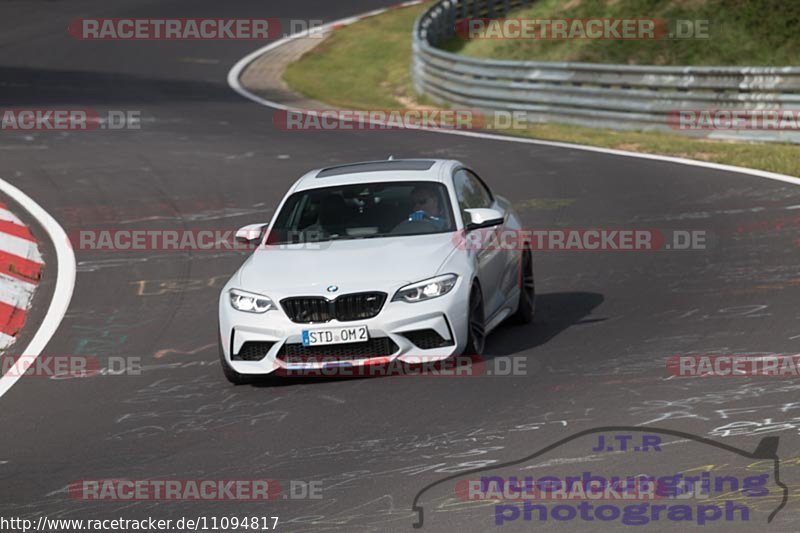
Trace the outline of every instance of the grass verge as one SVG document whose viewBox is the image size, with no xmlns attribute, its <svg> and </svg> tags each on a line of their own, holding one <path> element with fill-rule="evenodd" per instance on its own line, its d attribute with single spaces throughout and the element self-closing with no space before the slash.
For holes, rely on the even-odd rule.
<svg viewBox="0 0 800 533">
<path fill-rule="evenodd" d="M 695 32 L 708 37 L 700 38 L 633 40 L 562 39 L 555 40 L 452 39 L 445 45 L 446 49 L 476 57 L 502 59 L 656 65 L 685 65 L 780 66 L 796 64 L 800 51 L 800 3 L 783 0 L 572 0 L 537 0 L 532 6 L 509 13 L 506 18 L 535 19 L 658 19 L 666 22 L 669 32 L 681 31 L 675 26 L 690 24 L 692 36 Z"/>
<path fill-rule="evenodd" d="M 414 93 L 410 80 L 411 32 L 414 20 L 431 4 L 390 11 L 337 30 L 324 42 L 287 68 L 283 77 L 293 90 L 308 97 L 339 107 L 351 109 L 400 109 L 428 107 L 429 103 Z M 531 126 L 526 129 L 497 130 L 498 133 L 639 152 L 667 155 L 747 167 L 796 176 L 800 176 L 800 146 L 774 143 L 753 143 L 701 140 L 667 133 L 617 131 L 551 123 Z"/>
</svg>

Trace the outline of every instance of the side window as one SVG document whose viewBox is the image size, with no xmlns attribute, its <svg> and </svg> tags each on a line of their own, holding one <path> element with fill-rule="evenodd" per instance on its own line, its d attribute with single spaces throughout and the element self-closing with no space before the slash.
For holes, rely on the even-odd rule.
<svg viewBox="0 0 800 533">
<path fill-rule="evenodd" d="M 460 169 L 455 173 L 453 178 L 456 194 L 462 214 L 465 209 L 476 208 L 490 208 L 494 202 L 491 194 L 483 182 L 473 173 L 464 169 Z"/>
<path fill-rule="evenodd" d="M 479 191 L 482 196 L 481 207 L 487 208 L 491 208 L 494 202 L 494 198 L 491 192 L 486 184 L 474 173 L 468 170 L 467 173 L 473 186 Z"/>
</svg>

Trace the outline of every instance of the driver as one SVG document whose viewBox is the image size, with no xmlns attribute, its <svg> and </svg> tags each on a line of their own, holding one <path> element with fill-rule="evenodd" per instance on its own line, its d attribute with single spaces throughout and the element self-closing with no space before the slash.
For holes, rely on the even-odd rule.
<svg viewBox="0 0 800 533">
<path fill-rule="evenodd" d="M 424 220 L 432 222 L 438 225 L 442 225 L 445 223 L 443 209 L 441 203 L 441 198 L 436 189 L 436 185 L 421 185 L 414 188 L 411 195 L 413 208 L 414 210 L 408 217 L 408 221 L 419 221 Z"/>
</svg>

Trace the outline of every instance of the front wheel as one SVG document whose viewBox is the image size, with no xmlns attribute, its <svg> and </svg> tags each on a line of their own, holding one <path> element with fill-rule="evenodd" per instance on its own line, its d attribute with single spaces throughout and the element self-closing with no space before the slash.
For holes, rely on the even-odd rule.
<svg viewBox="0 0 800 533">
<path fill-rule="evenodd" d="M 536 296 L 534 276 L 532 254 L 530 250 L 525 250 L 522 255 L 521 268 L 521 282 L 519 299 L 517 312 L 511 317 L 513 322 L 519 324 L 529 324 L 533 322 L 535 311 L 535 302 Z"/>
<path fill-rule="evenodd" d="M 468 331 L 467 344 L 463 353 L 465 355 L 474 356 L 479 356 L 483 354 L 485 342 L 485 323 L 483 299 L 481 289 L 477 284 L 473 284 L 470 294 L 469 303 L 468 326 Z"/>
</svg>

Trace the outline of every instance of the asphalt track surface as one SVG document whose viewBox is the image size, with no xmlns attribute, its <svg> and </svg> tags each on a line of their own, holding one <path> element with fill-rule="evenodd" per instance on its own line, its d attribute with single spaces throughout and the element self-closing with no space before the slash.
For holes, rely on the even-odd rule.
<svg viewBox="0 0 800 533">
<path fill-rule="evenodd" d="M 380 1 L 182 2 L 3 2 L 0 8 L 0 104 L 4 107 L 81 107 L 141 110 L 142 130 L 19 134 L 5 132 L 0 139 L 1 173 L 51 213 L 67 229 L 226 229 L 268 220 L 276 203 L 298 175 L 311 168 L 349 161 L 418 156 L 456 158 L 474 166 L 500 194 L 531 206 L 520 211 L 528 227 L 612 227 L 704 230 L 714 237 L 707 251 L 539 253 L 535 261 L 539 299 L 535 325 L 502 327 L 488 339 L 488 354 L 525 359 L 528 374 L 514 377 L 348 379 L 233 388 L 222 377 L 216 353 L 216 303 L 221 285 L 245 258 L 241 253 L 77 252 L 78 276 L 71 308 L 45 353 L 142 358 L 142 374 L 66 380 L 23 378 L 2 398 L 0 408 L 0 516 L 96 518 L 280 516 L 278 530 L 407 531 L 416 517 L 410 506 L 418 490 L 475 460 L 512 461 L 582 430 L 611 425 L 642 425 L 676 429 L 752 451 L 763 436 L 780 436 L 781 477 L 790 489 L 788 504 L 769 525 L 760 522 L 728 524 L 726 529 L 796 530 L 800 413 L 798 380 L 769 378 L 668 379 L 665 357 L 685 353 L 796 353 L 800 334 L 797 221 L 800 187 L 741 174 L 574 150 L 414 131 L 310 133 L 282 132 L 272 126 L 272 111 L 236 95 L 224 81 L 231 65 L 259 44 L 251 42 L 79 42 L 64 31 L 74 17 L 259 17 L 337 19 L 388 4 Z M 75 480 L 105 478 L 321 480 L 323 499 L 250 502 L 79 501 L 65 490 Z M 735 462 L 717 448 L 665 436 L 671 455 L 592 454 L 585 446 L 559 448 L 548 455 L 555 463 L 630 471 L 635 461 L 676 469 Z M 433 498 L 426 503 L 425 528 L 432 531 L 483 531 L 494 526 L 492 508 L 451 505 Z M 627 529 L 615 523 L 550 523 L 540 526 L 572 530 Z M 683 525 L 661 521 L 647 530 L 683 530 Z M 505 530 L 531 526 L 512 522 Z"/>
</svg>

